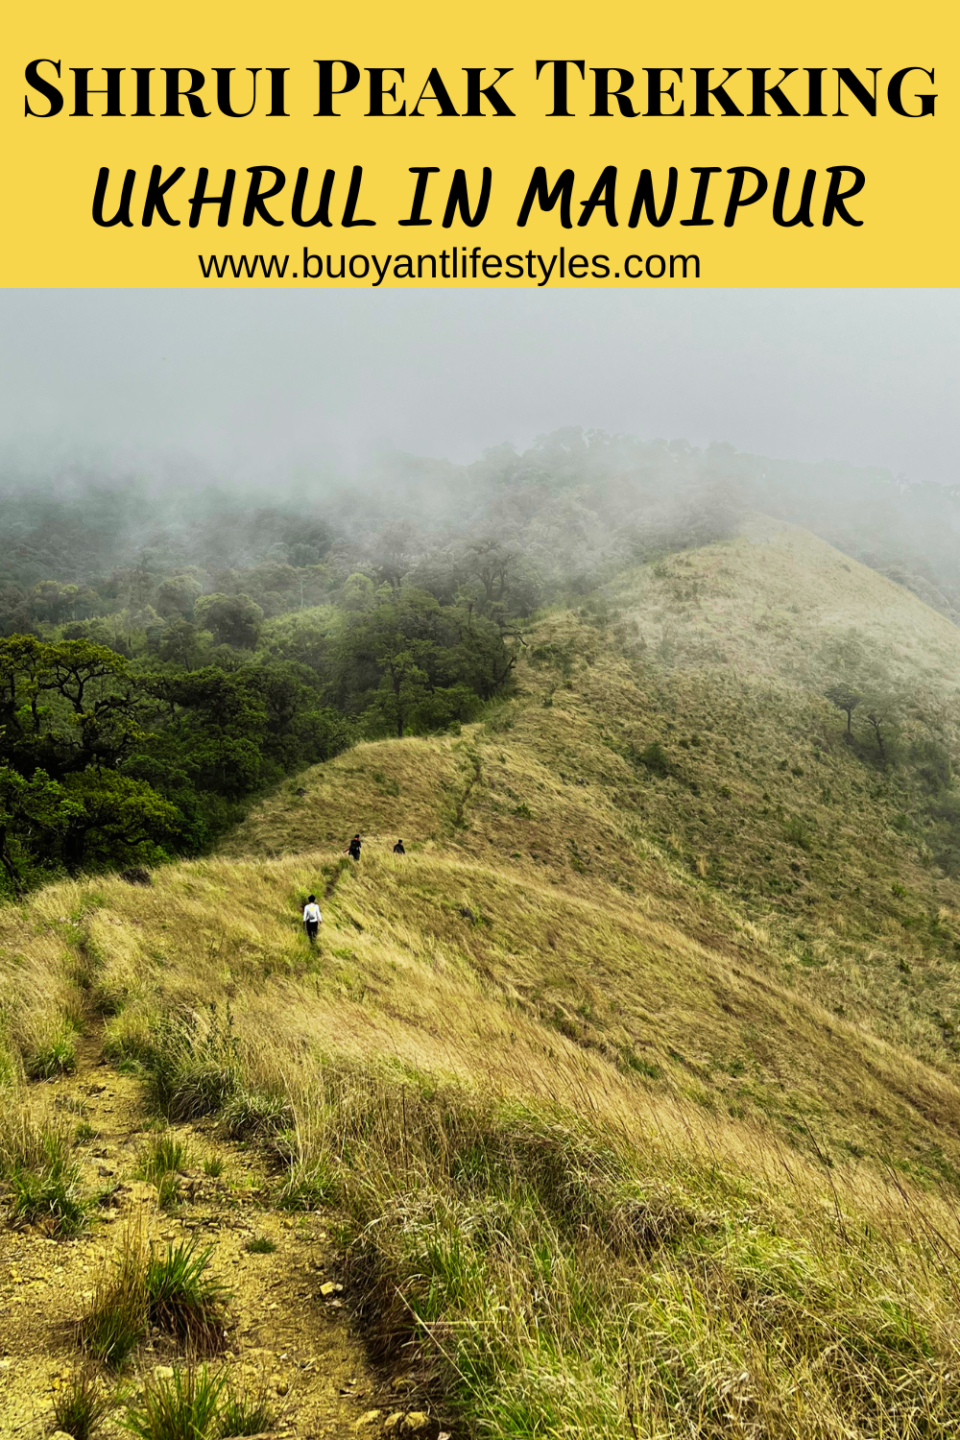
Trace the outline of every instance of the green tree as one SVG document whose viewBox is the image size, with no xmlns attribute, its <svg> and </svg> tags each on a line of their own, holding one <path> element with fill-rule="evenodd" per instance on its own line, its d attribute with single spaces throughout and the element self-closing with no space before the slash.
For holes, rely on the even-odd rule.
<svg viewBox="0 0 960 1440">
<path fill-rule="evenodd" d="M 845 713 L 847 718 L 846 731 L 846 737 L 848 741 L 852 740 L 852 714 L 862 700 L 862 693 L 851 684 L 841 682 L 829 687 L 826 691 L 826 697 L 840 710 Z"/>
<path fill-rule="evenodd" d="M 143 726 L 144 703 L 125 659 L 108 648 L 82 640 L 66 640 L 48 644 L 29 636 L 16 636 L 0 641 L 0 708 L 0 758 L 27 775 L 36 767 L 46 768 L 55 778 L 93 766 L 116 767 L 145 737 Z"/>
<path fill-rule="evenodd" d="M 345 608 L 352 612 L 360 612 L 369 610 L 373 606 L 375 589 L 373 582 L 368 576 L 356 571 L 348 577 L 344 583 L 342 591 L 342 601 Z"/>
<path fill-rule="evenodd" d="M 340 615 L 333 606 L 316 606 L 279 617 L 266 623 L 261 638 L 260 649 L 274 659 L 294 661 L 309 668 L 316 676 L 325 681 L 330 679 L 334 657 L 335 637 L 340 629 Z"/>
<path fill-rule="evenodd" d="M 341 693 L 346 702 L 351 691 L 366 705 L 375 723 L 402 738 L 412 712 L 428 696 L 438 682 L 444 640 L 450 639 L 438 601 L 428 593 L 405 586 L 397 596 L 385 584 L 377 594 L 372 608 L 355 615 L 345 629 L 339 650 Z"/>
<path fill-rule="evenodd" d="M 267 722 L 267 707 L 257 685 L 248 683 L 244 670 L 230 674 L 211 665 L 189 673 L 177 672 L 146 677 L 144 683 L 164 709 L 155 740 L 149 748 L 150 773 L 159 777 L 158 766 L 163 766 L 183 776 L 189 774 L 196 786 L 234 800 L 258 787 L 263 777 L 263 738 Z M 133 768 L 137 774 L 148 773 L 139 757 Z"/>
<path fill-rule="evenodd" d="M 169 621 L 184 620 L 192 620 L 195 603 L 202 593 L 202 585 L 196 577 L 191 575 L 177 575 L 165 579 L 158 588 L 154 608 L 162 618 Z"/>
<path fill-rule="evenodd" d="M 63 804 L 63 787 L 39 769 L 28 780 L 9 767 L 0 765 L 0 864 L 15 895 L 19 897 L 26 889 L 29 873 L 43 861 L 48 864 L 55 857 L 68 820 L 68 813 Z"/>
<path fill-rule="evenodd" d="M 176 619 L 167 626 L 160 638 L 157 653 L 160 660 L 188 671 L 192 670 L 198 663 L 204 649 L 197 626 L 184 619 Z"/>
<path fill-rule="evenodd" d="M 0 864 L 13 894 L 21 896 L 33 875 L 62 868 L 73 874 L 83 869 L 117 866 L 136 860 L 149 864 L 166 857 L 166 846 L 179 844 L 184 825 L 178 809 L 144 782 L 113 773 L 90 770 L 67 776 L 61 784 L 39 769 L 27 778 L 7 767 L 0 767 Z"/>
<path fill-rule="evenodd" d="M 385 584 L 376 594 L 373 608 L 351 617 L 340 636 L 334 667 L 334 691 L 342 708 L 364 710 L 375 730 L 386 730 L 401 737 L 410 730 L 422 731 L 444 727 L 454 719 L 468 719 L 480 701 L 506 685 L 513 666 L 501 629 L 483 617 L 476 617 L 469 606 L 442 606 L 432 594 L 411 585 L 403 585 L 398 593 Z"/>
<path fill-rule="evenodd" d="M 176 807 L 160 795 L 147 783 L 114 773 L 88 770 L 65 779 L 60 810 L 63 825 L 61 843 L 63 862 L 72 874 L 83 868 L 98 868 L 140 861 L 148 864 L 166 858 L 165 845 L 178 842 L 182 827 L 181 817 Z"/>
<path fill-rule="evenodd" d="M 240 649 L 252 650 L 256 646 L 264 616 L 262 608 L 247 594 L 228 595 L 217 593 L 200 597 L 194 607 L 195 622 L 202 628 L 209 629 L 218 643 L 230 645 Z"/>
</svg>

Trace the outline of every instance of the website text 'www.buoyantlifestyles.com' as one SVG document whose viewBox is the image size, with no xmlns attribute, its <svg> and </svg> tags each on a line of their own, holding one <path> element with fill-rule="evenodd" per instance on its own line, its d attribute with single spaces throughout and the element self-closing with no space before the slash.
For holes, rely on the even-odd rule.
<svg viewBox="0 0 960 1440">
<path fill-rule="evenodd" d="M 314 281 L 329 284 L 356 284 L 366 282 L 375 288 L 385 283 L 480 282 L 532 282 L 541 287 L 557 281 L 579 281 L 700 280 L 701 267 L 698 254 L 629 254 L 618 260 L 607 255 L 568 253 L 565 246 L 555 253 L 526 252 L 502 255 L 473 248 L 455 246 L 438 252 L 421 254 L 313 253 L 305 246 L 301 255 L 226 254 L 197 256 L 204 280 L 242 279 Z"/>
</svg>

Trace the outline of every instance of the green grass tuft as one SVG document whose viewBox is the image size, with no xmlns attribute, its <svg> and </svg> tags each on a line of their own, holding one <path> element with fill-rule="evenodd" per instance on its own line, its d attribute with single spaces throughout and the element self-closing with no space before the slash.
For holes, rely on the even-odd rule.
<svg viewBox="0 0 960 1440">
<path fill-rule="evenodd" d="M 158 1208 L 165 1212 L 174 1210 L 180 1205 L 182 1198 L 182 1188 L 180 1176 L 175 1173 L 166 1172 L 157 1180 L 157 1198 Z"/>
<path fill-rule="evenodd" d="M 234 1437 L 255 1436 L 271 1430 L 275 1422 L 275 1416 L 264 1394 L 253 1395 L 230 1392 L 222 1407 L 219 1418 L 219 1433 L 221 1437 Z"/>
<path fill-rule="evenodd" d="M 276 1196 L 276 1203 L 279 1208 L 294 1211 L 312 1211 L 322 1209 L 332 1201 L 338 1190 L 337 1175 L 327 1156 L 319 1159 L 295 1162 L 291 1167 Z"/>
<path fill-rule="evenodd" d="M 78 1326 L 78 1339 L 83 1349 L 93 1358 L 115 1370 L 122 1366 L 144 1338 L 147 1327 L 147 1301 L 145 1280 L 147 1259 L 142 1241 L 138 1235 L 126 1231 L 110 1271 L 102 1276 L 97 1288 L 92 1309 Z"/>
<path fill-rule="evenodd" d="M 13 1225 L 38 1224 L 55 1238 L 69 1238 L 81 1232 L 87 1223 L 89 1204 L 81 1189 L 80 1170 L 68 1132 L 61 1126 L 20 1113 L 8 1120 L 0 1120 L 0 1177 L 10 1220 Z"/>
<path fill-rule="evenodd" d="M 159 1208 L 165 1211 L 176 1208 L 182 1197 L 181 1173 L 189 1167 L 189 1152 L 185 1142 L 168 1132 L 161 1132 L 150 1139 L 141 1157 L 139 1172 L 141 1176 L 157 1186 Z"/>
<path fill-rule="evenodd" d="M 24 1058 L 24 1070 L 29 1080 L 47 1080 L 62 1074 L 73 1074 L 76 1068 L 77 1058 L 76 1052 L 77 1032 L 69 1022 L 63 1022 L 41 1036 L 35 1038 L 25 1051 Z"/>
<path fill-rule="evenodd" d="M 81 1370 L 55 1396 L 53 1402 L 53 1412 L 56 1429 L 70 1436 L 72 1440 L 94 1440 L 101 1431 L 102 1423 L 112 1408 L 112 1397 L 102 1388 L 94 1374 L 88 1370 Z"/>
<path fill-rule="evenodd" d="M 212 1246 L 199 1252 L 195 1239 L 167 1247 L 163 1255 L 150 1254 L 145 1273 L 146 1310 L 148 1323 L 175 1337 L 198 1353 L 214 1353 L 221 1349 L 225 1340 L 225 1321 L 230 1297 L 222 1282 L 208 1272 Z"/>
<path fill-rule="evenodd" d="M 292 1110 L 286 1097 L 278 1093 L 267 1094 L 243 1089 L 233 1096 L 225 1107 L 222 1122 L 226 1134 L 232 1139 L 243 1140 L 269 1136 L 291 1127 L 293 1120 Z"/>
<path fill-rule="evenodd" d="M 129 1407 L 124 1423 L 126 1429 L 140 1440 L 229 1440 L 238 1437 L 259 1435 L 268 1432 L 274 1424 L 274 1414 L 263 1394 L 252 1395 L 228 1389 L 226 1375 L 212 1373 L 205 1367 L 186 1366 L 175 1370 L 173 1376 L 156 1378 L 148 1382 L 140 1402 Z"/>
<path fill-rule="evenodd" d="M 248 1239 L 245 1243 L 244 1248 L 248 1253 L 255 1254 L 267 1254 L 275 1252 L 277 1248 L 276 1243 L 268 1237 L 264 1236 L 256 1236 Z"/>
<path fill-rule="evenodd" d="M 153 1378 L 146 1384 L 141 1401 L 128 1409 L 124 1424 L 126 1429 L 140 1440 L 209 1440 L 228 1434 L 220 1425 L 220 1401 L 226 1382 L 225 1377 L 211 1373 L 205 1366 L 199 1367 L 176 1368 L 172 1377 Z"/>
<path fill-rule="evenodd" d="M 89 1354 L 114 1368 L 120 1367 L 154 1326 L 196 1353 L 212 1354 L 222 1349 L 225 1339 L 225 1325 L 230 1297 L 222 1283 L 208 1271 L 212 1247 L 199 1252 L 195 1240 L 168 1247 L 161 1254 L 147 1248 L 138 1235 L 127 1232 L 111 1271 L 101 1279 L 91 1312 L 80 1324 L 80 1342 Z"/>
<path fill-rule="evenodd" d="M 187 1170 L 189 1161 L 189 1153 L 185 1142 L 168 1132 L 163 1132 L 151 1137 L 141 1158 L 139 1172 L 143 1178 L 156 1183 L 166 1175 Z"/>
</svg>

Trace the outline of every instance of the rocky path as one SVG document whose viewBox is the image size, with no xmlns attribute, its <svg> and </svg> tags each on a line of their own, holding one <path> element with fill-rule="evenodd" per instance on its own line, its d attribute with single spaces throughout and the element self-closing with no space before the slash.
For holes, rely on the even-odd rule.
<svg viewBox="0 0 960 1440">
<path fill-rule="evenodd" d="M 81 1365 L 73 1328 L 92 1300 L 98 1276 L 114 1254 L 126 1226 L 138 1227 L 146 1238 L 174 1244 L 195 1235 L 212 1250 L 211 1267 L 233 1294 L 227 1352 L 221 1357 L 233 1384 L 265 1396 L 276 1419 L 270 1436 L 315 1440 L 330 1436 L 408 1436 L 437 1440 L 438 1427 L 418 1404 L 407 1376 L 396 1376 L 389 1385 L 374 1373 L 352 1332 L 323 1215 L 288 1216 L 270 1209 L 266 1177 L 255 1153 L 223 1141 L 209 1125 L 171 1127 L 170 1134 L 185 1142 L 187 1154 L 180 1180 L 182 1200 L 172 1211 L 159 1208 L 157 1188 L 136 1177 L 150 1127 L 140 1105 L 136 1080 L 108 1069 L 89 1045 L 76 1074 L 34 1088 L 41 1102 L 79 1130 L 85 1188 L 100 1200 L 88 1231 L 78 1240 L 54 1240 L 32 1228 L 16 1230 L 0 1223 L 0 1438 L 32 1440 L 54 1434 L 53 1398 Z M 153 1370 L 183 1361 L 173 1343 L 155 1335 L 117 1378 L 117 1402 L 101 1433 L 105 1437 L 119 1436 L 126 1403 L 134 1399 Z M 253 1240 L 267 1240 L 276 1248 L 253 1254 L 246 1247 Z"/>
</svg>

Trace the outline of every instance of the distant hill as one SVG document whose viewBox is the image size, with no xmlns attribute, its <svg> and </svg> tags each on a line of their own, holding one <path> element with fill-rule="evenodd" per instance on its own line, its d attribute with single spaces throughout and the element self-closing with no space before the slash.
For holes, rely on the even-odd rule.
<svg viewBox="0 0 960 1440">
<path fill-rule="evenodd" d="M 949 720 L 960 721 L 960 628 L 901 585 L 845 555 L 804 529 L 758 515 L 746 518 L 737 536 L 723 543 L 689 550 L 626 575 L 609 588 L 611 603 L 626 611 L 647 648 L 673 666 L 733 665 L 743 674 L 774 674 L 801 686 L 819 685 L 832 676 L 838 644 L 853 634 L 869 657 L 887 670 L 890 679 L 954 707 Z"/>
<path fill-rule="evenodd" d="M 36 475 L 0 473 L 0 632 L 154 610 L 150 623 L 158 629 L 177 614 L 178 587 L 187 575 L 207 591 L 248 594 L 270 615 L 330 599 L 357 569 L 390 583 L 402 576 L 435 592 L 476 581 L 473 548 L 496 542 L 509 562 L 504 594 L 512 614 L 586 593 L 635 561 L 731 535 L 744 514 L 759 513 L 801 526 L 906 587 L 950 618 L 960 620 L 960 487 L 911 482 L 882 468 L 805 462 L 740 452 L 727 443 L 706 445 L 567 427 L 544 436 L 522 453 L 507 443 L 490 449 L 468 465 L 401 453 L 389 453 L 349 480 L 318 473 L 302 484 L 239 487 L 205 484 L 192 472 L 158 487 L 137 476 L 78 472 Z"/>
</svg>

